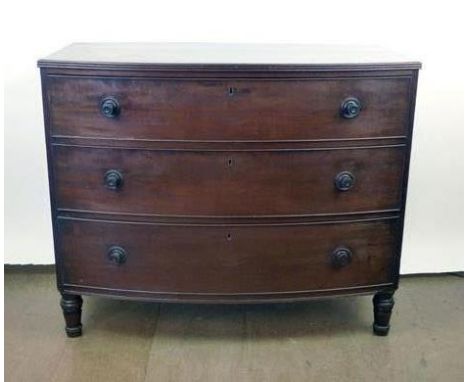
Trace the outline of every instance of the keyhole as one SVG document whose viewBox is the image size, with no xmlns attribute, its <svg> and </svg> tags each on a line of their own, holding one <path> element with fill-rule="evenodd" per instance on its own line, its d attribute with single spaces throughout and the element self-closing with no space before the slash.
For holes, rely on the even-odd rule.
<svg viewBox="0 0 468 382">
<path fill-rule="evenodd" d="M 236 90 L 235 88 L 231 87 L 229 87 L 228 92 L 229 96 L 233 96 Z"/>
<path fill-rule="evenodd" d="M 228 166 L 228 167 L 232 167 L 233 161 L 230 157 L 227 162 Z"/>
<path fill-rule="evenodd" d="M 227 240 L 230 241 L 231 241 L 232 237 L 230 233 L 229 232 L 226 236 Z"/>
</svg>

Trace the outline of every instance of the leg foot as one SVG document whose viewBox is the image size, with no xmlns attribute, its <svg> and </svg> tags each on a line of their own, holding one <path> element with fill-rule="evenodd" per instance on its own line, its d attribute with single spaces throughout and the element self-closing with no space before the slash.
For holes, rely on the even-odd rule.
<svg viewBox="0 0 468 382">
<path fill-rule="evenodd" d="M 81 336 L 82 332 L 81 318 L 81 314 L 82 298 L 78 295 L 63 294 L 60 303 L 66 324 L 65 330 L 68 337 L 76 337 Z"/>
<path fill-rule="evenodd" d="M 373 300 L 374 312 L 374 319 L 373 328 L 374 334 L 381 336 L 385 336 L 388 334 L 390 327 L 389 323 L 394 303 L 393 295 L 395 290 L 389 290 L 385 291 L 377 292 L 374 296 Z"/>
</svg>

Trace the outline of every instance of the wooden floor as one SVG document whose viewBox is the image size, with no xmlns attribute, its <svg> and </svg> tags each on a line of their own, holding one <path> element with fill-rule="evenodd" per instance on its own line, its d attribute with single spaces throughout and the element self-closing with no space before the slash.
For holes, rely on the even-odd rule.
<svg viewBox="0 0 468 382">
<path fill-rule="evenodd" d="M 65 338 L 53 272 L 5 270 L 5 381 L 83 381 L 87 382 L 124 381 L 198 381 L 202 382 L 289 381 L 463 381 L 463 278 L 448 275 L 404 278 L 395 296 L 396 302 L 390 335 L 384 338 L 371 335 L 372 311 L 371 297 L 352 297 L 306 303 L 247 306 L 210 306 L 155 304 L 84 297 L 83 309 L 84 336 L 76 339 Z"/>
</svg>

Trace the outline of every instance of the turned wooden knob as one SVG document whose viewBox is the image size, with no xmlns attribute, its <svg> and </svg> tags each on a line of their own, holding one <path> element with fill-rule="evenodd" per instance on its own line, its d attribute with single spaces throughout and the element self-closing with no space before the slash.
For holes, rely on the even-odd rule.
<svg viewBox="0 0 468 382">
<path fill-rule="evenodd" d="M 127 258 L 126 252 L 122 247 L 118 246 L 113 246 L 109 248 L 108 253 L 108 259 L 118 265 L 124 264 Z"/>
<path fill-rule="evenodd" d="M 343 171 L 336 175 L 335 180 L 335 186 L 337 190 L 342 191 L 347 191 L 352 188 L 355 182 L 355 177 L 351 172 L 347 171 Z"/>
<path fill-rule="evenodd" d="M 123 175 L 117 170 L 111 169 L 106 172 L 104 176 L 104 183 L 107 188 L 111 190 L 117 190 L 121 188 L 123 184 Z"/>
<path fill-rule="evenodd" d="M 100 108 L 101 110 L 102 115 L 108 118 L 116 118 L 120 113 L 120 105 L 118 101 L 115 97 L 106 97 L 102 99 Z"/>
<path fill-rule="evenodd" d="M 343 247 L 338 247 L 333 251 L 331 256 L 332 258 L 332 265 L 336 268 L 342 268 L 346 266 L 351 263 L 352 257 L 352 252 L 349 248 Z"/>
<path fill-rule="evenodd" d="M 349 97 L 342 101 L 340 113 L 343 118 L 348 119 L 352 119 L 357 117 L 360 113 L 362 106 L 361 107 L 361 103 L 358 98 L 353 97 Z"/>
</svg>

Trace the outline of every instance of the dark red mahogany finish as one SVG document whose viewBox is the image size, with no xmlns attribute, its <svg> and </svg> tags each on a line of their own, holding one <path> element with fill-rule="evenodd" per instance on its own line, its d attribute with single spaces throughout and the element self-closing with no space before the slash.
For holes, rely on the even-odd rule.
<svg viewBox="0 0 468 382">
<path fill-rule="evenodd" d="M 58 283 L 68 336 L 81 335 L 81 295 L 96 295 L 173 302 L 245 303 L 304 300 L 320 296 L 374 293 L 374 333 L 387 335 L 394 293 L 398 286 L 400 257 L 414 110 L 419 62 L 363 63 L 297 63 L 269 64 L 209 63 L 203 64 L 151 62 L 146 59 L 114 60 L 68 58 L 66 54 L 40 61 Z"/>
<path fill-rule="evenodd" d="M 338 214 L 378 210 L 398 210 L 401 206 L 401 187 L 406 150 L 404 146 L 353 149 L 349 148 L 258 152 L 189 151 L 177 152 L 154 150 L 112 149 L 53 146 L 57 207 L 61 210 L 81 210 L 103 212 L 143 213 L 158 215 L 245 216 L 260 215 L 310 215 L 326 213 Z M 341 191 L 336 187 L 335 178 L 344 170 L 354 175 L 354 185 L 348 192 Z M 115 188 L 109 189 L 103 182 L 106 173 L 111 170 L 118 172 L 122 183 Z"/>
<path fill-rule="evenodd" d="M 292 79 L 271 81 L 243 80 L 220 81 L 207 79 L 194 81 L 123 79 L 118 78 L 92 79 L 53 77 L 50 81 L 50 110 L 52 135 L 93 137 L 184 140 L 280 140 L 354 138 L 363 138 L 389 136 L 405 136 L 408 127 L 405 122 L 408 114 L 410 80 L 406 78 L 372 79 L 348 79 L 305 81 Z M 353 95 L 360 100 L 365 111 L 360 118 L 352 120 L 341 118 L 338 107 L 347 95 Z M 112 95 L 119 101 L 121 112 L 116 118 L 103 120 L 95 110 L 103 95 Z"/>
<path fill-rule="evenodd" d="M 215 225 L 209 226 L 144 224 L 124 222 L 107 222 L 92 220 L 75 220 L 68 218 L 58 218 L 58 232 L 60 236 L 59 251 L 63 256 L 64 274 L 63 281 L 66 286 L 91 286 L 112 291 L 125 290 L 131 293 L 135 291 L 150 291 L 158 297 L 180 293 L 191 299 L 204 294 L 219 294 L 232 299 L 244 295 L 266 294 L 274 297 L 300 292 L 372 285 L 392 284 L 391 271 L 395 244 L 393 238 L 396 219 L 383 220 L 376 222 L 295 224 L 277 225 Z M 352 250 L 352 261 L 346 266 L 333 266 L 333 251 L 341 245 Z M 122 248 L 127 256 L 122 264 L 109 261 L 108 255 L 109 249 L 116 246 Z"/>
</svg>

